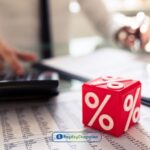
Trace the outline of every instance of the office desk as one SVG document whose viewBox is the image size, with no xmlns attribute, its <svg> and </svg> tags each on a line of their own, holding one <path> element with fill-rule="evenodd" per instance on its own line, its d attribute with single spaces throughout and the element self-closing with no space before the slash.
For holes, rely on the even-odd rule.
<svg viewBox="0 0 150 150">
<path fill-rule="evenodd" d="M 7 102 L 1 103 L 0 110 L 0 150 L 62 150 L 94 150 L 122 150 L 126 149 L 135 150 L 139 150 L 143 149 L 146 150 L 150 149 L 150 130 L 149 126 L 150 116 L 150 110 L 147 106 L 142 106 L 141 116 L 142 116 L 139 124 L 132 128 L 124 135 L 118 138 L 87 128 L 82 125 L 81 118 L 81 91 L 72 91 L 70 92 L 65 92 L 52 99 L 46 101 L 42 100 L 41 101 L 19 102 Z M 52 135 L 54 131 L 60 131 L 75 132 L 77 131 L 82 133 L 97 132 L 102 137 L 100 142 L 54 142 L 52 139 Z"/>
</svg>

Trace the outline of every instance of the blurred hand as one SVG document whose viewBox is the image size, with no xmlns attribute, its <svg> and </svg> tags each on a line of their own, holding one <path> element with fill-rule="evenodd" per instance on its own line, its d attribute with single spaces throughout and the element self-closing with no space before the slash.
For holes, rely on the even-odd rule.
<svg viewBox="0 0 150 150">
<path fill-rule="evenodd" d="M 150 18 L 148 16 L 144 16 L 140 14 L 139 16 L 134 17 L 131 19 L 130 20 L 130 25 L 128 22 L 128 25 L 123 27 L 119 30 L 117 32 L 115 36 L 116 40 L 122 45 L 126 48 L 136 51 L 140 50 L 144 50 L 145 52 L 145 46 L 148 42 L 150 39 Z"/>
<path fill-rule="evenodd" d="M 24 73 L 24 68 L 22 64 L 21 65 L 21 61 L 33 61 L 37 60 L 37 58 L 34 54 L 27 52 L 23 52 L 17 51 L 17 50 L 10 47 L 4 42 L 0 40 L 0 55 L 1 69 L 3 65 L 3 64 L 7 63 L 16 74 L 20 75 Z"/>
</svg>

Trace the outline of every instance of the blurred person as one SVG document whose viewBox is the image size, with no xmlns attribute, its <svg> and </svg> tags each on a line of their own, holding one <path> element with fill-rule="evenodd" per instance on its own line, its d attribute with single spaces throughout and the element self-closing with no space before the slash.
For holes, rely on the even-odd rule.
<svg viewBox="0 0 150 150">
<path fill-rule="evenodd" d="M 107 39 L 112 39 L 116 40 L 119 44 L 129 49 L 135 50 L 135 51 L 139 49 L 144 49 L 145 44 L 147 43 L 150 38 L 150 18 L 147 16 L 142 12 L 137 13 L 137 15 L 133 17 L 129 17 L 119 13 L 114 13 L 110 12 L 104 4 L 102 0 L 78 0 L 79 3 L 82 9 L 88 17 L 92 22 L 97 30 Z"/>
<path fill-rule="evenodd" d="M 14 34 L 18 39 L 18 41 L 24 45 L 34 45 L 39 46 L 39 23 L 38 18 L 39 20 L 38 14 L 39 2 L 36 0 L 29 1 L 7 0 L 0 0 L 0 4 L 3 9 L 0 9 L 0 35 L 2 40 L 0 40 L 0 54 L 1 64 L 5 63 L 7 62 L 15 73 L 20 74 L 24 72 L 24 68 L 21 64 L 21 60 L 28 61 L 32 61 L 36 60 L 36 56 L 30 53 L 19 51 L 5 43 L 6 40 L 11 46 L 11 40 L 7 40 L 10 35 Z M 140 25 L 133 29 L 132 28 L 132 23 L 134 23 L 136 18 L 134 17 L 129 19 L 129 18 L 123 15 L 119 14 L 113 14 L 107 10 L 102 0 L 78 0 L 81 7 L 90 20 L 91 20 L 98 31 L 107 39 L 114 39 L 120 43 L 124 46 L 131 49 L 134 45 L 137 38 L 140 40 L 140 46 L 142 49 L 147 42 L 149 38 L 149 19 L 146 15 L 144 19 Z M 146 24 L 146 29 L 143 31 L 139 30 Z M 2 31 L 10 31 L 9 34 L 6 34 Z M 23 28 L 19 28 L 20 25 Z M 16 47 L 18 46 L 14 44 Z"/>
<path fill-rule="evenodd" d="M 30 52 L 22 52 L 18 50 L 15 49 L 15 48 L 8 46 L 9 45 L 4 42 L 5 41 L 0 40 L 0 67 L 1 70 L 5 68 L 3 67 L 7 66 L 3 64 L 6 63 L 7 63 L 15 73 L 19 75 L 24 73 L 24 69 L 21 63 L 21 61 L 36 61 L 37 59 L 36 55 L 35 55 Z"/>
</svg>

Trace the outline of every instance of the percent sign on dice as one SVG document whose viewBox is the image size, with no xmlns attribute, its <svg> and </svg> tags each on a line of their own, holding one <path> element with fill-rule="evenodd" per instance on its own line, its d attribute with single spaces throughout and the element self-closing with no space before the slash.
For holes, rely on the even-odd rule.
<svg viewBox="0 0 150 150">
<path fill-rule="evenodd" d="M 104 98 L 102 99 L 101 100 L 95 92 L 88 91 L 90 92 L 86 92 L 85 97 L 84 95 L 85 105 L 86 105 L 91 109 L 95 109 L 95 113 L 94 114 L 90 119 L 87 124 L 87 126 L 92 127 L 96 120 L 98 119 L 99 126 L 105 131 L 109 131 L 116 127 L 115 126 L 114 120 L 109 114 L 108 116 L 107 112 L 102 114 L 101 113 L 105 107 L 106 107 L 110 100 L 114 99 L 113 98 L 111 94 L 106 94 Z M 136 104 L 138 99 L 140 95 L 140 87 L 136 88 L 134 96 L 133 94 L 128 94 L 123 101 L 123 108 L 122 108 L 125 112 L 129 112 L 127 120 L 124 127 L 124 131 L 127 131 L 129 127 L 131 120 L 135 123 L 139 120 L 139 113 L 140 107 L 136 107 Z M 120 90 L 120 91 L 125 88 L 124 86 L 124 82 L 129 82 L 133 80 L 129 79 L 119 78 L 114 78 L 109 76 L 107 77 L 102 77 L 101 80 L 95 80 L 88 83 L 90 87 L 92 85 L 99 87 L 102 85 L 106 85 L 108 89 L 108 90 L 112 90 L 117 91 L 115 90 Z M 94 101 L 92 102 L 90 101 L 91 97 Z M 107 119 L 107 125 L 105 122 Z M 84 118 L 84 115 L 83 116 Z M 84 124 L 84 121 L 83 122 Z"/>
<path fill-rule="evenodd" d="M 134 98 L 131 94 L 129 95 L 125 98 L 124 106 L 124 110 L 128 112 L 129 111 L 130 111 L 126 124 L 124 131 L 127 131 L 131 120 L 131 118 L 133 122 L 136 123 L 139 119 L 140 108 L 138 107 L 135 108 L 136 103 L 139 95 L 140 93 L 140 88 L 137 88 Z"/>
</svg>

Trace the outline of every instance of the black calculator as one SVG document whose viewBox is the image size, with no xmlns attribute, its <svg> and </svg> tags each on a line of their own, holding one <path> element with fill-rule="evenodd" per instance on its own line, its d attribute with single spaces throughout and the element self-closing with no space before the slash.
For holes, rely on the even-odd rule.
<svg viewBox="0 0 150 150">
<path fill-rule="evenodd" d="M 54 96 L 58 94 L 58 90 L 59 78 L 57 73 L 47 70 L 42 70 L 42 71 L 36 68 L 31 67 L 31 68 L 26 71 L 23 75 L 17 75 L 12 72 L 13 71 L 8 71 L 8 69 L 0 72 L 0 101 L 3 100 L 10 100 L 15 99 L 13 100 L 22 99 L 39 99 L 48 98 Z"/>
</svg>

